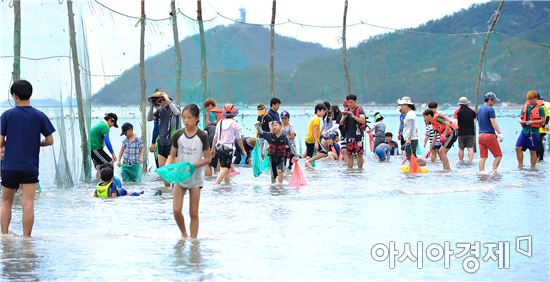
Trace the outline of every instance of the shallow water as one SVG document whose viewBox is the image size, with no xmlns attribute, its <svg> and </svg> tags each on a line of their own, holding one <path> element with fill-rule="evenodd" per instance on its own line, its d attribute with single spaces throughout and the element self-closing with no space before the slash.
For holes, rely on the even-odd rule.
<svg viewBox="0 0 550 282">
<path fill-rule="evenodd" d="M 154 194 L 162 186 L 154 172 L 144 175 L 144 183 L 125 185 L 128 190 L 145 190 L 144 196 L 103 200 L 91 198 L 95 184 L 81 184 L 73 188 L 54 188 L 52 179 L 51 152 L 44 148 L 42 156 L 41 179 L 43 192 L 37 195 L 35 206 L 36 218 L 32 239 L 21 238 L 21 210 L 18 196 L 14 210 L 10 235 L 1 237 L 1 280 L 69 280 L 73 281 L 124 280 L 341 280 L 509 280 L 549 280 L 549 164 L 544 162 L 536 171 L 517 169 L 513 148 L 518 130 L 513 118 L 501 116 L 497 118 L 503 128 L 505 139 L 503 145 L 504 157 L 498 175 L 477 176 L 477 154 L 473 166 L 457 165 L 456 147 L 450 151 L 452 173 L 441 172 L 441 163 L 428 164 L 429 173 L 417 175 L 407 175 L 400 172 L 400 158 L 394 158 L 391 163 L 380 164 L 368 156 L 364 171 L 349 171 L 341 164 L 319 161 L 315 171 L 304 170 L 309 185 L 300 188 L 271 186 L 267 174 L 254 179 L 251 168 L 241 168 L 241 175 L 234 178 L 231 186 L 215 186 L 210 178 L 201 193 L 199 241 L 182 240 L 172 217 L 172 194 L 167 190 L 160 196 Z M 450 242 L 453 251 L 457 242 L 487 242 L 510 241 L 510 269 L 499 269 L 496 261 L 480 262 L 479 270 L 473 274 L 466 273 L 462 267 L 463 260 L 451 256 L 450 269 L 444 269 L 443 261 L 431 262 L 425 256 L 422 270 L 413 261 L 396 262 L 394 270 L 389 268 L 388 261 L 376 262 L 370 254 L 374 244 L 394 241 L 401 256 L 404 243 L 411 243 L 415 251 L 417 241 L 424 241 L 424 248 L 433 243 Z M 516 236 L 532 235 L 532 258 L 515 252 Z M 295 116 L 292 120 L 300 132 L 307 124 L 307 116 Z M 395 132 L 397 117 L 388 116 L 388 130 Z M 119 133 L 112 131 L 111 137 L 114 141 Z M 189 206 L 186 196 L 184 210 Z M 113 143 L 116 151 L 121 144 Z M 487 252 L 482 246 L 481 257 Z"/>
</svg>

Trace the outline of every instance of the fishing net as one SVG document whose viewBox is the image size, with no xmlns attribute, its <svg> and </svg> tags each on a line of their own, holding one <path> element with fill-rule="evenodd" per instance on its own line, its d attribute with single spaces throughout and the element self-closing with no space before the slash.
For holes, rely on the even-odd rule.
<svg viewBox="0 0 550 282">
<path fill-rule="evenodd" d="M 180 163 L 169 164 L 162 167 L 156 170 L 159 176 L 167 182 L 172 184 L 177 183 L 182 183 L 188 180 L 195 172 L 196 166 L 190 163 L 186 162 L 178 162 Z"/>
<path fill-rule="evenodd" d="M 121 175 L 124 182 L 141 182 L 142 173 L 141 168 L 142 170 L 142 166 L 139 162 L 135 164 L 130 165 L 124 164 L 122 164 L 121 169 Z"/>
<path fill-rule="evenodd" d="M 262 162 L 262 169 L 263 173 L 269 174 L 271 171 L 271 159 L 269 155 L 267 154 L 267 150 L 265 153 L 265 156 Z"/>
<path fill-rule="evenodd" d="M 296 187 L 307 185 L 307 182 L 305 177 L 303 174 L 302 170 L 301 170 L 298 162 L 296 161 L 294 164 L 293 171 L 289 180 L 289 181 L 288 185 Z"/>
<path fill-rule="evenodd" d="M 257 177 L 262 173 L 262 165 L 261 150 L 259 146 L 259 142 L 256 142 L 256 143 L 252 151 L 251 152 L 252 158 L 251 156 L 251 161 L 252 163 L 254 176 Z"/>
<path fill-rule="evenodd" d="M 57 93 L 63 93 L 63 98 L 46 107 L 38 107 L 54 119 L 64 119 L 64 124 L 56 121 L 55 145 L 44 149 L 47 153 L 41 162 L 41 167 L 55 165 L 56 170 L 51 172 L 41 171 L 41 175 L 50 185 L 69 186 L 76 180 L 89 179 L 93 169 L 84 170 L 83 163 L 91 167 L 91 160 L 83 161 L 81 132 L 88 132 L 92 123 L 101 119 L 106 112 L 116 112 L 120 122 L 133 122 L 135 134 L 144 137 L 145 144 L 149 144 L 153 125 L 141 117 L 146 110 L 140 108 L 140 27 L 145 22 L 144 46 L 145 94 L 150 95 L 157 88 L 163 88 L 175 101 L 180 100 L 180 104 L 197 103 L 203 115 L 202 103 L 207 96 L 216 99 L 219 107 L 228 102 L 238 104 L 240 111 L 238 118 L 244 136 L 254 136 L 255 105 L 270 103 L 270 27 L 271 1 L 258 2 L 266 17 L 254 14 L 252 22 L 238 15 L 238 5 L 233 8 L 203 1 L 203 20 L 198 22 L 196 2 L 176 1 L 175 17 L 170 16 L 170 0 L 145 1 L 145 21 L 140 20 L 140 2 L 91 0 L 73 1 L 75 29 L 82 96 L 82 109 L 78 110 L 68 26 L 67 0 L 61 1 L 24 1 L 22 9 L 20 75 L 31 82 L 36 90 L 32 99 L 58 99 Z M 411 29 L 396 29 L 370 23 L 366 11 L 358 8 L 359 0 L 350 0 L 347 27 L 348 60 L 353 92 L 357 94 L 364 109 L 369 112 L 372 103 L 394 104 L 401 96 L 410 95 L 419 106 L 436 98 L 445 107 L 454 106 L 459 97 L 465 96 L 474 101 L 480 51 L 486 35 L 487 21 L 496 8 L 497 2 L 480 3 L 475 16 L 466 11 Z M 274 94 L 286 105 L 305 104 L 309 108 L 291 113 L 292 117 L 311 116 L 312 101 L 326 101 L 340 105 L 347 88 L 342 62 L 342 2 L 320 22 L 308 22 L 292 0 L 278 0 L 275 27 L 274 78 Z M 508 1 L 496 26 L 496 31 L 490 35 L 481 77 L 481 94 L 492 90 L 504 101 L 521 102 L 526 89 L 535 89 L 548 96 L 550 71 L 547 59 L 550 55 L 548 24 L 536 24 L 550 7 L 547 1 L 518 2 Z M 4 44 L 0 44 L 0 64 L 3 70 L 10 70 L 14 64 L 15 54 L 11 35 L 15 34 L 13 1 L 1 1 L 0 18 L 5 19 L 0 27 Z M 449 24 L 443 21 L 466 15 L 476 22 Z M 11 86 L 11 71 L 0 72 L 0 85 Z M 261 163 L 252 158 L 256 177 L 262 171 Z M 121 143 L 111 136 L 116 151 Z M 6 90 L 4 98 L 11 100 Z M 14 105 L 6 104 L 2 111 Z M 303 142 L 298 142 L 301 153 Z M 325 5 L 337 5 L 330 1 Z"/>
</svg>

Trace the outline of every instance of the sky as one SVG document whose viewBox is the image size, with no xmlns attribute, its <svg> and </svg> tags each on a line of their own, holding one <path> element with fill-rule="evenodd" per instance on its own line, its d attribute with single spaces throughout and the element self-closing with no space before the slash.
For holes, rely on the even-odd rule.
<svg viewBox="0 0 550 282">
<path fill-rule="evenodd" d="M 94 0 L 74 0 L 78 42 L 83 42 L 82 35 L 86 35 L 90 62 L 90 71 L 93 75 L 90 90 L 95 93 L 125 70 L 139 62 L 139 51 L 140 29 L 137 19 L 120 16 L 102 7 Z M 349 0 L 347 21 L 348 25 L 361 22 L 391 28 L 387 29 L 363 25 L 349 27 L 347 33 L 347 46 L 352 47 L 374 35 L 390 32 L 394 29 L 399 29 L 415 27 L 430 20 L 437 19 L 469 7 L 473 4 L 487 2 L 486 0 L 397 0 L 391 1 Z M 315 42 L 330 48 L 341 48 L 341 30 L 344 0 L 277 0 L 276 33 L 304 41 Z M 66 1 L 49 1 L 22 0 L 22 56 L 33 57 L 70 56 Z M 56 58 L 40 61 L 22 60 L 22 76 L 32 82 L 38 90 L 35 97 L 58 99 L 73 92 L 69 58 Z M 224 18 L 239 19 L 239 8 L 246 8 L 246 22 L 251 23 L 270 24 L 272 0 L 203 0 L 203 20 L 214 20 L 205 24 L 206 28 L 233 22 Z M 8 56 L 13 56 L 13 10 L 9 5 L 9 1 L 1 1 L 0 6 L 0 84 L 7 90 L 10 84 L 13 59 Z M 146 30 L 146 58 L 172 47 L 173 43 L 171 21 L 149 21 Z M 112 9 L 133 17 L 140 17 L 140 0 L 96 0 Z M 168 18 L 171 0 L 150 0 L 145 2 L 147 17 L 153 19 Z M 179 40 L 198 32 L 195 24 L 183 16 L 178 16 Z M 196 1 L 178 0 L 175 5 L 184 14 L 194 18 L 196 14 Z M 281 24 L 290 21 L 307 25 L 337 26 L 333 28 L 315 28 L 297 24 Z M 2 90 L 0 100 L 6 99 L 10 95 Z M 85 32 L 82 32 L 81 22 L 85 24 Z"/>
</svg>

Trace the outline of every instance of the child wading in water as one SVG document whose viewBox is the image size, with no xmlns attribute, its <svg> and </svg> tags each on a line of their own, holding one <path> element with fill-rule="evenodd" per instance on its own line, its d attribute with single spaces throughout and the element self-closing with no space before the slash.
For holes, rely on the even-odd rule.
<svg viewBox="0 0 550 282">
<path fill-rule="evenodd" d="M 245 149 L 242 141 L 240 137 L 240 127 L 234 118 L 238 115 L 238 108 L 232 104 L 226 104 L 224 108 L 223 118 L 217 125 L 213 142 L 213 152 L 219 160 L 221 168 L 216 180 L 216 184 L 220 184 L 223 180 L 225 184 L 229 184 L 231 175 L 230 170 L 232 163 L 234 146 L 235 142 L 239 146 L 244 157 L 247 158 L 248 155 Z"/>
<path fill-rule="evenodd" d="M 308 130 L 305 138 L 306 148 L 306 159 L 305 166 L 311 169 L 313 161 L 323 158 L 327 156 L 328 152 L 321 144 L 321 118 L 325 115 L 327 108 L 322 104 L 317 104 L 315 107 L 315 112 L 314 116 L 310 120 L 308 126 Z M 318 153 L 314 156 L 315 151 Z"/>
<path fill-rule="evenodd" d="M 294 147 L 293 149 L 297 152 L 296 148 L 296 144 L 295 140 L 296 134 L 294 127 L 290 122 L 290 113 L 287 111 L 283 111 L 280 116 L 282 124 L 282 131 L 288 138 L 292 147 Z M 292 163 L 291 159 L 295 156 L 293 154 L 289 153 L 289 154 L 285 160 L 285 167 L 287 164 L 286 165 L 288 159 L 288 168 L 292 170 Z"/>
<path fill-rule="evenodd" d="M 120 168 L 122 160 L 122 179 L 126 182 L 141 182 L 142 171 L 141 170 L 141 165 L 144 161 L 144 145 L 141 138 L 136 136 L 133 131 L 133 125 L 129 123 L 123 123 L 122 128 L 121 137 L 123 134 L 127 138 L 122 142 L 122 147 L 120 151 L 118 160 L 117 164 Z"/>
<path fill-rule="evenodd" d="M 282 129 L 281 123 L 278 121 L 273 121 L 271 126 L 273 131 L 273 133 L 262 131 L 260 123 L 256 123 L 256 128 L 258 132 L 260 137 L 265 139 L 269 145 L 268 148 L 268 154 L 270 158 L 271 162 L 272 174 L 272 183 L 274 184 L 276 180 L 279 185 L 282 185 L 283 179 L 284 165 L 285 159 L 289 151 L 293 155 L 295 156 L 298 155 L 291 144 L 287 136 L 288 135 L 283 134 Z M 295 157 L 292 159 L 295 160 Z"/>
<path fill-rule="evenodd" d="M 190 197 L 189 214 L 191 219 L 190 224 L 190 232 L 191 238 L 196 238 L 198 233 L 199 223 L 198 210 L 199 212 L 200 190 L 203 186 L 203 167 L 211 163 L 211 157 L 207 134 L 203 131 L 198 129 L 199 117 L 199 107 L 193 103 L 183 108 L 182 117 L 185 127 L 175 132 L 171 139 L 172 145 L 169 156 L 166 164 L 178 162 L 188 162 L 196 166 L 196 170 L 192 176 L 186 181 L 182 183 L 178 183 L 174 186 L 173 205 L 173 210 L 174 218 L 180 230 L 183 237 L 187 237 L 187 233 L 182 212 L 183 202 L 185 191 L 189 190 Z"/>
<path fill-rule="evenodd" d="M 98 183 L 94 192 L 94 197 L 103 198 L 115 197 L 128 196 L 126 195 L 134 196 L 138 196 L 144 193 L 143 191 L 139 192 L 129 192 L 122 187 L 122 183 L 119 178 L 114 176 L 114 170 L 113 166 L 109 163 L 100 166 L 98 169 L 100 176 L 102 182 Z"/>
</svg>

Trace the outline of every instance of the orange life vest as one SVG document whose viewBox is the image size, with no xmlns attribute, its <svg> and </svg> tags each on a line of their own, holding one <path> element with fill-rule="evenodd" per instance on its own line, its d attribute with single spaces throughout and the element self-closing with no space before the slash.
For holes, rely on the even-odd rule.
<svg viewBox="0 0 550 282">
<path fill-rule="evenodd" d="M 441 114 L 438 113 L 434 115 L 432 123 L 433 129 L 437 131 L 440 135 L 449 136 L 450 133 L 454 130 L 458 130 L 459 126 L 455 124 L 445 116 Z M 450 124 L 450 129 L 449 127 L 448 131 L 444 132 L 446 128 L 446 122 L 444 125 L 436 121 L 440 117 L 444 119 L 444 120 Z"/>
<path fill-rule="evenodd" d="M 212 125 L 216 125 L 222 118 L 223 120 L 223 114 L 222 116 L 223 110 L 218 108 L 213 108 L 207 112 L 206 119 L 206 124 L 207 126 Z M 217 119 L 213 122 L 210 121 L 210 114 L 211 112 L 215 112 L 217 116 Z"/>
<path fill-rule="evenodd" d="M 531 110 L 530 117 L 531 122 L 542 119 L 541 118 L 540 113 L 540 107 L 544 104 L 544 100 L 537 100 L 537 103 L 533 109 Z M 529 106 L 530 106 L 529 102 L 526 102 L 522 111 L 522 114 L 521 119 L 524 123 L 526 121 L 527 111 Z M 540 123 L 530 125 L 530 127 L 535 128 L 541 128 L 543 124 L 544 123 L 538 122 Z"/>
</svg>

